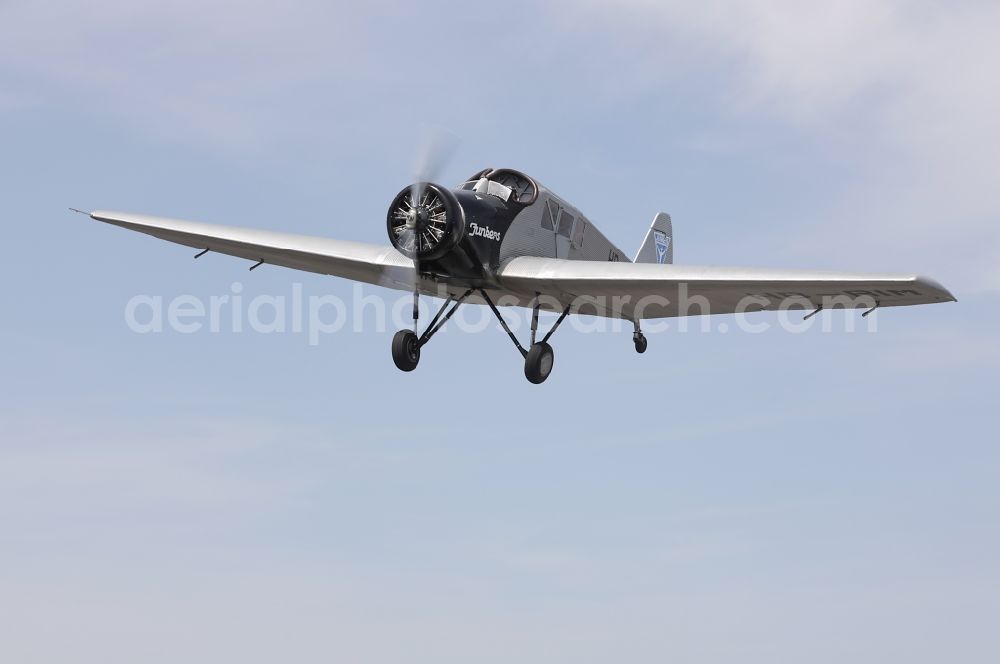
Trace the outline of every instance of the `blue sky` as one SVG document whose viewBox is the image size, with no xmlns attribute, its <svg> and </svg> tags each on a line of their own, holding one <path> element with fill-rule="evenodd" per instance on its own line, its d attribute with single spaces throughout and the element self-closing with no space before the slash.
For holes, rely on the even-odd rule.
<svg viewBox="0 0 1000 664">
<path fill-rule="evenodd" d="M 998 308 L 1000 97 L 993 79 L 999 11 L 992 3 L 844 2 L 671 3 L 630 0 L 610 6 L 590 2 L 338 7 L 332 3 L 140 2 L 5 3 L 0 10 L 0 194 L 4 204 L 6 302 L 0 332 L 0 644 L 12 662 L 243 661 L 487 662 L 724 661 L 986 661 L 997 658 L 999 454 L 994 443 Z M 666 331 L 651 335 L 649 352 L 636 356 L 628 332 L 556 334 L 556 371 L 542 387 L 526 384 L 518 356 L 498 328 L 470 336 L 448 329 L 426 348 L 418 371 L 400 375 L 388 357 L 391 332 L 332 335 L 314 347 L 298 334 L 133 334 L 123 320 L 124 305 L 135 294 L 212 296 L 240 281 L 247 296 L 304 291 L 353 298 L 351 283 L 213 256 L 194 262 L 188 250 L 85 220 L 65 207 L 110 208 L 383 243 L 385 207 L 407 182 L 421 126 L 445 126 L 463 139 L 442 180 L 452 183 L 488 165 L 521 168 L 574 203 L 626 250 L 634 250 L 656 211 L 673 214 L 678 263 L 916 272 L 932 275 L 956 293 L 958 304 L 878 312 L 876 333 Z M 828 313 L 840 331 L 848 314 Z"/>
</svg>

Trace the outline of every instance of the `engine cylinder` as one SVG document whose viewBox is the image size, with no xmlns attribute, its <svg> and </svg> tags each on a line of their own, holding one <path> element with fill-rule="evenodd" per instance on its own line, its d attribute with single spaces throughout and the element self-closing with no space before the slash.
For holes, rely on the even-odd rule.
<svg viewBox="0 0 1000 664">
<path fill-rule="evenodd" d="M 436 260 L 444 256 L 456 246 L 465 233 L 465 215 L 462 207 L 453 193 L 445 187 L 432 183 L 416 183 L 403 189 L 392 201 L 387 214 L 387 230 L 390 241 L 397 250 L 412 259 L 425 261 Z"/>
</svg>

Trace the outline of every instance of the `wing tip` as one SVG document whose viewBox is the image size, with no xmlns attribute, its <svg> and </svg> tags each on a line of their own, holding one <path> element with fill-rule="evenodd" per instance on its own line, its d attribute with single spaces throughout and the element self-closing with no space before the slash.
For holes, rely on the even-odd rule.
<svg viewBox="0 0 1000 664">
<path fill-rule="evenodd" d="M 941 301 L 948 302 L 958 302 L 957 298 L 946 288 L 941 283 L 934 279 L 923 275 L 918 275 L 913 278 L 915 282 L 937 293 L 941 299 Z"/>
</svg>

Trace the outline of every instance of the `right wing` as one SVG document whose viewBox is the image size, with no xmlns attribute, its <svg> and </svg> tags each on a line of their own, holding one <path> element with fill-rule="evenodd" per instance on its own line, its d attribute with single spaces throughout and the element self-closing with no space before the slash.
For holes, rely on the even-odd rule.
<svg viewBox="0 0 1000 664">
<path fill-rule="evenodd" d="M 571 313 L 579 312 L 634 320 L 708 314 L 725 314 L 793 308 L 860 308 L 902 306 L 954 301 L 954 296 L 938 283 L 928 278 L 914 275 L 838 273 L 804 270 L 693 266 L 666 264 L 567 260 L 524 256 L 509 260 L 498 274 L 502 286 L 522 295 L 522 302 L 528 302 L 535 293 L 557 301 L 556 310 L 569 305 Z"/>
<path fill-rule="evenodd" d="M 150 235 L 161 239 L 195 248 L 304 271 L 336 276 L 395 289 L 408 291 L 414 288 L 414 268 L 411 260 L 390 247 L 262 230 L 169 219 L 136 214 L 104 211 L 96 211 L 88 214 L 93 219 Z"/>
</svg>

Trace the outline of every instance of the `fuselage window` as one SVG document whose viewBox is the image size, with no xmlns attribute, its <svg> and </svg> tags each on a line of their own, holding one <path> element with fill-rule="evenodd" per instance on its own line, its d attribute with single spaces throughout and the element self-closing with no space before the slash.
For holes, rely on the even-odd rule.
<svg viewBox="0 0 1000 664">
<path fill-rule="evenodd" d="M 574 216 L 569 214 L 565 211 L 563 211 L 559 221 L 558 233 L 567 238 L 571 236 L 573 224 L 575 220 Z"/>
<path fill-rule="evenodd" d="M 554 219 L 558 218 L 559 211 L 559 207 L 550 200 L 546 201 L 542 216 L 542 220 L 541 222 L 542 228 L 554 231 L 556 227 Z"/>
</svg>

